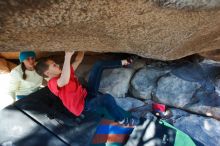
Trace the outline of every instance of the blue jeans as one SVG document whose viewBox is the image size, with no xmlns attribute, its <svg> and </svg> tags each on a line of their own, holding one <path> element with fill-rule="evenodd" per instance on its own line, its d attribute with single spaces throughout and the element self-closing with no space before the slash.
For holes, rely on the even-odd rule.
<svg viewBox="0 0 220 146">
<path fill-rule="evenodd" d="M 109 113 L 109 114 L 118 121 L 120 121 L 124 119 L 125 118 L 123 113 L 122 113 L 121 109 L 116 103 L 112 95 L 108 94 L 102 94 L 98 92 L 99 87 L 102 73 L 104 69 L 106 69 L 122 67 L 121 62 L 122 61 L 100 61 L 96 62 L 91 70 L 88 82 L 87 91 L 88 91 L 88 95 L 86 99 L 85 111 L 86 110 L 96 111 L 99 108 L 104 106 Z"/>
</svg>

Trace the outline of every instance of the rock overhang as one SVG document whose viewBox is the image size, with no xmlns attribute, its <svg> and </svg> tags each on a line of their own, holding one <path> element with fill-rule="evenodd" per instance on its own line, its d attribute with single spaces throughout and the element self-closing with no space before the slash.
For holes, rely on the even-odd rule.
<svg viewBox="0 0 220 146">
<path fill-rule="evenodd" d="M 18 0 L 12 0 L 8 1 L 0 0 L 0 51 L 18 51 L 22 50 L 53 51 L 76 50 L 98 52 L 121 52 L 135 54 L 143 57 L 164 60 L 173 60 L 197 53 L 216 50 L 220 48 L 220 13 L 218 0 L 204 1 L 199 2 L 186 0 L 170 1 L 158 0 L 146 1 L 142 0 L 134 1 L 112 1 L 108 0 L 100 1 L 80 1 L 66 0 L 62 1 L 58 0 L 42 1 L 30 0 L 32 1 Z"/>
</svg>

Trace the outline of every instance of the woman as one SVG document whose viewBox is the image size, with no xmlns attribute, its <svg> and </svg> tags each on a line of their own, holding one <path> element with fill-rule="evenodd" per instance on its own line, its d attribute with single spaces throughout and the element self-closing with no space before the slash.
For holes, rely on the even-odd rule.
<svg viewBox="0 0 220 146">
<path fill-rule="evenodd" d="M 10 74 L 11 76 L 11 78 L 9 88 L 9 93 L 11 97 L 15 100 L 18 100 L 25 97 L 30 94 L 38 90 L 41 84 L 42 84 L 43 78 L 36 73 L 34 68 L 35 64 L 35 60 L 36 56 L 35 52 L 31 51 L 22 51 L 24 52 L 20 52 L 19 58 L 20 62 L 20 65 L 19 65 L 12 70 Z"/>
</svg>

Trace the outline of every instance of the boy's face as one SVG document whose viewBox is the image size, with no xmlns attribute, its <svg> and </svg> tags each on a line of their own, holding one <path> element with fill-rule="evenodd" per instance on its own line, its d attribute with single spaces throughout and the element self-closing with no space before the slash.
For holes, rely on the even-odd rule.
<svg viewBox="0 0 220 146">
<path fill-rule="evenodd" d="M 49 78 L 56 77 L 60 75 L 62 71 L 59 66 L 60 65 L 56 64 L 53 60 L 49 60 L 46 62 L 48 66 L 48 70 L 46 72 L 45 70 L 45 75 L 49 77 Z"/>
</svg>

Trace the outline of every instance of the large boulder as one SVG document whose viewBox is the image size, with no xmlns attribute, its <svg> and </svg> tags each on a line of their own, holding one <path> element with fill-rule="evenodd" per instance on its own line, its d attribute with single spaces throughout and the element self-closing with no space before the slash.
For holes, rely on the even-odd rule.
<svg viewBox="0 0 220 146">
<path fill-rule="evenodd" d="M 154 95 L 153 100 L 164 104 L 178 108 L 180 108 L 200 114 L 213 117 L 217 119 L 220 119 L 220 96 L 215 92 L 216 90 L 211 91 L 213 92 L 208 92 L 208 90 L 202 86 L 197 82 L 193 82 L 185 80 L 171 74 L 170 74 L 160 78 L 157 84 L 158 85 L 155 92 L 155 97 Z M 210 87 L 212 85 L 207 84 L 207 87 Z M 210 82 L 205 82 L 208 83 Z"/>
<path fill-rule="evenodd" d="M 206 146 L 219 146 L 220 144 L 220 140 L 219 142 L 220 136 L 220 121 L 210 118 L 196 115 L 187 113 L 183 111 L 176 109 L 172 109 L 173 117 L 171 118 L 174 122 L 173 123 L 175 127 L 181 130 L 196 140 L 200 143 Z"/>
<path fill-rule="evenodd" d="M 184 109 L 196 113 L 220 119 L 220 73 L 219 66 L 220 68 L 220 63 L 215 61 L 209 60 L 204 60 L 200 62 L 184 62 L 178 63 L 178 62 L 167 65 L 160 62 L 152 63 L 146 67 L 139 70 L 134 76 L 131 81 L 130 91 L 134 97 L 146 99 L 151 99 L 157 102 L 165 104 L 169 106 Z"/>
<path fill-rule="evenodd" d="M 99 91 L 102 93 L 108 93 L 115 97 L 125 97 L 130 85 L 130 80 L 134 72 L 134 70 L 129 68 L 116 68 L 114 69 L 108 69 L 104 70 L 102 76 L 100 84 Z"/>
<path fill-rule="evenodd" d="M 141 69 L 136 73 L 131 81 L 130 91 L 133 95 L 133 96 L 144 99 L 151 99 L 151 96 L 152 92 L 155 88 L 156 87 L 158 78 L 159 78 L 167 72 L 169 71 L 160 68 L 150 67 L 145 67 Z"/>
<path fill-rule="evenodd" d="M 188 105 L 187 107 L 183 107 L 186 109 L 190 111 L 206 115 L 207 116 L 213 117 L 219 120 L 220 120 L 220 96 L 216 93 L 208 94 L 202 91 L 199 91 L 195 96 L 195 98 L 196 102 Z"/>
<path fill-rule="evenodd" d="M 168 105 L 180 108 L 184 108 L 184 107 L 192 102 L 193 102 L 193 96 L 196 92 L 197 90 L 200 86 L 198 83 L 192 82 L 187 81 L 177 77 L 173 75 L 167 75 L 162 77 L 158 80 L 157 85 L 158 85 L 155 92 L 155 96 L 153 98 L 154 100 L 165 104 Z"/>
<path fill-rule="evenodd" d="M 133 1 L 127 1 L 119 0 L 115 1 L 109 0 L 101 0 L 95 1 L 83 0 L 43 0 L 39 1 L 33 0 L 0 0 L 0 51 L 15 51 L 31 49 L 32 50 L 56 51 L 67 50 L 84 50 L 98 52 L 123 52 L 137 54 L 145 57 L 163 60 L 173 60 L 196 53 L 219 49 L 220 43 L 220 19 L 219 0 L 205 0 L 201 1 L 191 0 L 153 0 L 147 1 L 143 0 Z"/>
</svg>

